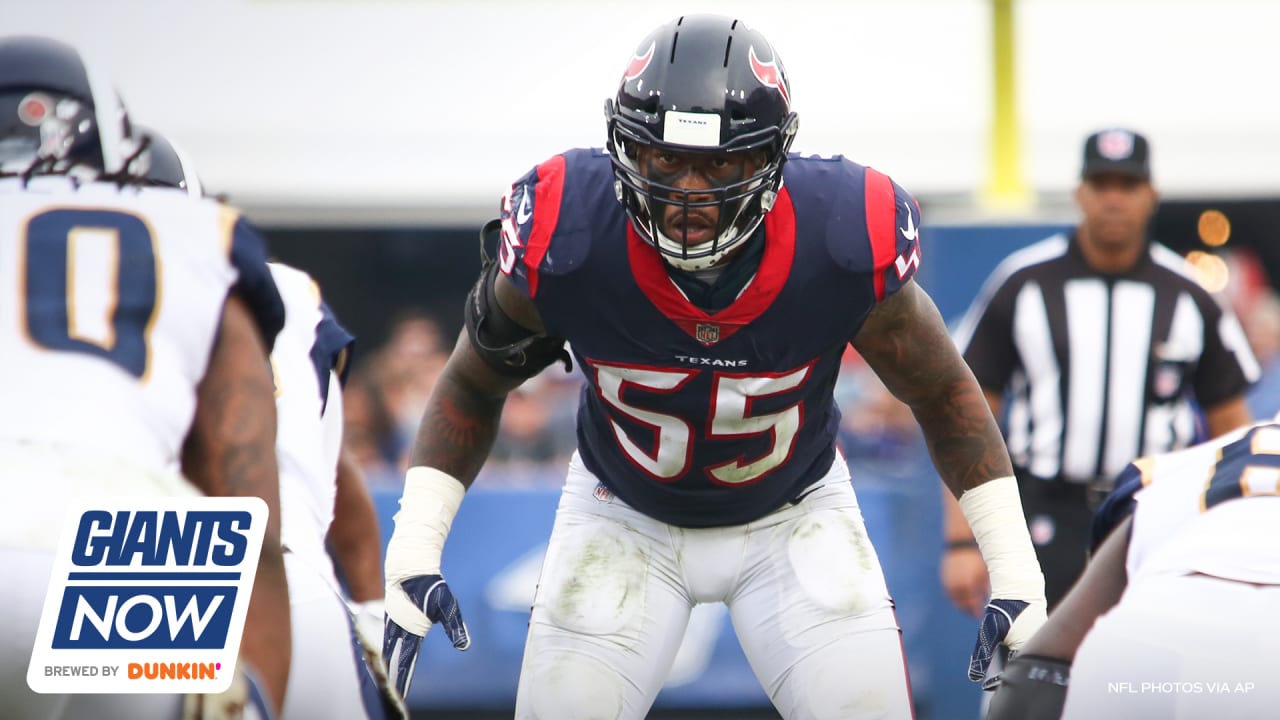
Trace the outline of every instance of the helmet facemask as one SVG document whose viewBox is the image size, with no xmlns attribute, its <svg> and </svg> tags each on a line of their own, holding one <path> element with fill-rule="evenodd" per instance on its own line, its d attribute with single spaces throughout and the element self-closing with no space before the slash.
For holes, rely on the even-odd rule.
<svg viewBox="0 0 1280 720">
<path fill-rule="evenodd" d="M 101 146 L 98 142 L 96 120 L 91 105 L 76 98 L 38 90 L 0 93 L 0 167 L 7 173 L 22 173 L 36 165 L 41 173 L 65 173 L 80 165 L 101 169 L 103 163 Z"/>
<path fill-rule="evenodd" d="M 728 147 L 692 147 L 662 142 L 618 117 L 610 100 L 605 108 L 610 117 L 609 147 L 615 175 L 615 193 L 641 237 L 655 246 L 670 265 L 685 271 L 696 271 L 714 266 L 751 237 L 775 202 L 782 183 L 782 166 L 795 132 L 795 116 L 791 116 L 783 129 L 773 128 L 738 138 Z M 641 147 L 683 154 L 730 155 L 762 153 L 765 159 L 750 176 L 736 181 L 694 189 L 681 188 L 646 176 L 638 161 Z M 717 218 L 711 239 L 690 246 L 688 242 L 688 226 L 675 238 L 662 229 L 669 207 L 693 221 L 714 214 Z"/>
</svg>

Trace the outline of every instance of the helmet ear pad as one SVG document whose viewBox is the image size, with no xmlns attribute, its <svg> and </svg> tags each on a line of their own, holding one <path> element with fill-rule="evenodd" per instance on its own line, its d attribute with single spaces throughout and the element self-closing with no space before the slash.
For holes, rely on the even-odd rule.
<svg viewBox="0 0 1280 720">
<path fill-rule="evenodd" d="M 797 128 L 797 115 L 789 110 L 789 84 L 781 62 L 763 35 L 728 17 L 698 15 L 684 16 L 659 28 L 644 39 L 628 64 L 615 97 L 605 103 L 608 131 L 607 147 L 615 172 L 615 193 L 640 236 L 654 244 L 668 262 L 687 271 L 714 266 L 750 237 L 772 206 L 782 185 L 782 168 Z M 764 159 L 757 171 L 740 180 L 695 193 L 646 177 L 638 161 L 638 147 L 651 147 L 675 153 L 735 154 L 759 151 Z M 676 206 L 684 213 L 697 213 L 699 208 L 717 208 L 719 220 L 711 241 L 690 246 L 681 238 L 670 238 L 661 231 L 662 208 Z"/>
</svg>

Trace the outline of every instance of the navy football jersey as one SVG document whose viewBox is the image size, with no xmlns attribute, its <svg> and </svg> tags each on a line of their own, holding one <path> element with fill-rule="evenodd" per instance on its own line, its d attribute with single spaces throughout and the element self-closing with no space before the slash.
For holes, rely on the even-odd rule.
<svg viewBox="0 0 1280 720">
<path fill-rule="evenodd" d="M 586 379 L 578 413 L 579 450 L 586 467 L 620 498 L 644 514 L 684 527 L 737 525 L 770 513 L 821 477 L 833 462 L 840 415 L 832 394 L 844 350 L 876 303 L 901 288 L 919 268 L 919 208 L 912 197 L 883 174 L 841 158 L 790 157 L 784 168 L 784 186 L 764 222 L 765 249 L 757 274 L 732 304 L 713 314 L 691 304 L 669 277 L 659 252 L 633 230 L 614 194 L 612 165 L 605 151 L 578 149 L 552 158 L 517 181 L 502 202 L 502 244 L 497 258 L 502 271 L 534 301 L 549 335 L 566 339 Z"/>
</svg>

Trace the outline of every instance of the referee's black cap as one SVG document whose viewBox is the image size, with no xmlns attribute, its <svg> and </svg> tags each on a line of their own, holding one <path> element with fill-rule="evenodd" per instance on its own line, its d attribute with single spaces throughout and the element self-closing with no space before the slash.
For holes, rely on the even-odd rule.
<svg viewBox="0 0 1280 720">
<path fill-rule="evenodd" d="M 1102 174 L 1115 174 L 1136 177 L 1147 181 L 1151 177 L 1149 144 L 1146 137 L 1132 130 L 1121 128 L 1109 128 L 1092 133 L 1085 141 L 1081 177 L 1086 178 Z"/>
</svg>

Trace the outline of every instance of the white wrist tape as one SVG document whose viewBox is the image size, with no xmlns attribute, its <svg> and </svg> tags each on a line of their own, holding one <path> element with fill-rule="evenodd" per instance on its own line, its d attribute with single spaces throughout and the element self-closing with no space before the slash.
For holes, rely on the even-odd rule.
<svg viewBox="0 0 1280 720">
<path fill-rule="evenodd" d="M 358 638 L 364 650 L 380 658 L 385 617 L 385 601 L 381 598 L 360 603 L 351 603 L 353 622 Z"/>
<path fill-rule="evenodd" d="M 443 546 L 465 493 L 465 486 L 451 475 L 430 467 L 414 466 L 407 471 L 399 511 L 394 515 L 395 527 L 387 547 L 385 561 L 385 582 L 390 589 L 406 578 L 420 575 L 439 574 Z"/>
<path fill-rule="evenodd" d="M 978 544 L 989 573 L 992 598 L 1019 600 L 1042 606 L 1046 605 L 1043 575 L 1030 538 L 1021 504 L 1016 481 L 1013 477 L 1003 477 L 986 482 L 963 493 L 958 502 Z"/>
</svg>

